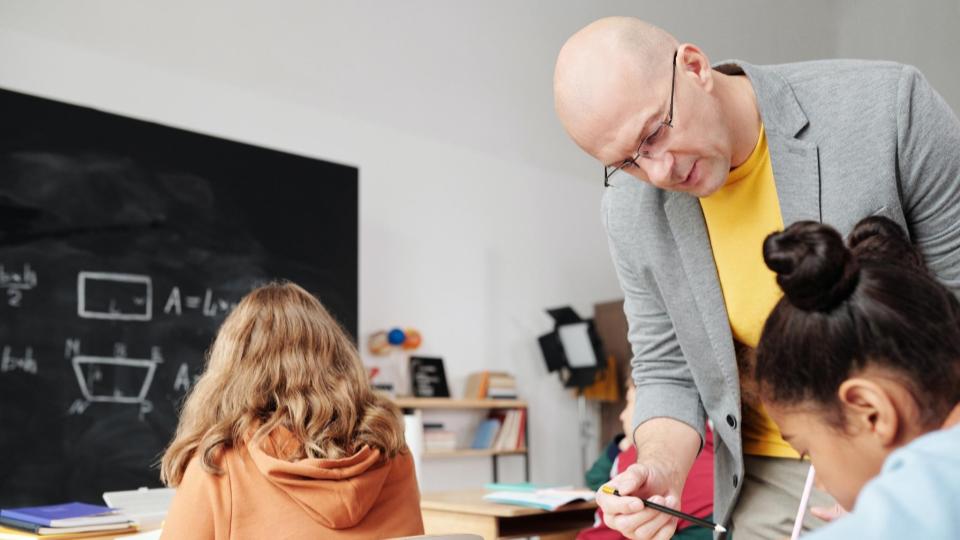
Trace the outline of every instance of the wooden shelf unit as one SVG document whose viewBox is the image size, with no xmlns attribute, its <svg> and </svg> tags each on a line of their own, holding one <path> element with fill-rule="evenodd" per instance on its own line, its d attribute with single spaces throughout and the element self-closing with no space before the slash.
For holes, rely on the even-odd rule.
<svg viewBox="0 0 960 540">
<path fill-rule="evenodd" d="M 480 410 L 501 409 L 528 409 L 528 404 L 524 400 L 506 399 L 465 399 L 398 397 L 393 400 L 401 409 L 413 411 L 422 420 L 422 410 Z M 526 482 L 530 482 L 528 426 L 529 422 L 529 411 L 527 410 L 523 433 L 524 448 L 511 450 L 478 449 L 466 448 L 447 451 L 426 451 L 422 454 L 423 459 L 481 457 L 490 457 L 492 461 L 492 470 L 493 482 L 498 482 L 498 457 L 518 455 L 524 457 L 524 477 Z"/>
<path fill-rule="evenodd" d="M 404 398 L 394 398 L 394 402 L 401 408 L 406 409 L 517 409 L 523 409 L 527 408 L 527 404 L 524 400 L 502 399 L 467 399 L 402 397 Z"/>
<path fill-rule="evenodd" d="M 506 450 L 480 449 L 474 449 L 460 449 L 449 451 L 429 451 L 424 453 L 423 458 L 444 458 L 467 457 L 485 457 L 507 455 L 524 455 L 527 453 L 526 449 Z"/>
</svg>

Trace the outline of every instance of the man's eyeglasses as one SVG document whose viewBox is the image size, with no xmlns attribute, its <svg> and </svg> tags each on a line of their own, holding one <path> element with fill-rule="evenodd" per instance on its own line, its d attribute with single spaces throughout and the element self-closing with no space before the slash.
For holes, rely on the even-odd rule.
<svg viewBox="0 0 960 540">
<path fill-rule="evenodd" d="M 604 166 L 604 186 L 609 187 L 609 178 L 618 171 L 630 165 L 637 166 L 637 160 L 641 158 L 649 158 L 653 157 L 652 148 L 665 133 L 665 128 L 673 128 L 673 122 L 674 102 L 676 71 L 676 62 L 678 51 L 675 51 L 673 57 L 671 91 L 668 117 L 660 123 L 653 132 L 642 139 L 635 153 L 631 158 L 627 158 L 617 165 L 613 166 L 607 165 Z"/>
</svg>

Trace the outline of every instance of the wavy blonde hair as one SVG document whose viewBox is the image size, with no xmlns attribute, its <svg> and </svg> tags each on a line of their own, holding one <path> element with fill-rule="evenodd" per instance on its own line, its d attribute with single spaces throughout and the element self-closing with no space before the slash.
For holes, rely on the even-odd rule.
<svg viewBox="0 0 960 540">
<path fill-rule="evenodd" d="M 199 454 L 203 470 L 213 474 L 224 474 L 217 461 L 224 450 L 242 445 L 252 431 L 251 441 L 256 441 L 280 426 L 289 430 L 301 444 L 300 455 L 287 458 L 342 458 L 353 454 L 365 445 L 380 450 L 384 459 L 393 458 L 405 448 L 401 415 L 396 405 L 372 389 L 355 347 L 341 327 L 315 297 L 295 284 L 283 282 L 264 285 L 247 294 L 222 324 L 209 352 L 206 369 L 186 399 L 176 433 L 161 459 L 161 479 L 170 487 L 180 484 L 190 459 Z"/>
</svg>

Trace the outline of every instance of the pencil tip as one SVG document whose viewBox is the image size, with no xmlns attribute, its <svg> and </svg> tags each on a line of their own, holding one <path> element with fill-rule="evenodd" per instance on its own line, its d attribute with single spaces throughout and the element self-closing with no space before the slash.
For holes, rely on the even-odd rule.
<svg viewBox="0 0 960 540">
<path fill-rule="evenodd" d="M 721 525 L 717 524 L 715 528 L 716 531 L 722 533 L 728 532 L 727 531 L 727 529 Z"/>
</svg>

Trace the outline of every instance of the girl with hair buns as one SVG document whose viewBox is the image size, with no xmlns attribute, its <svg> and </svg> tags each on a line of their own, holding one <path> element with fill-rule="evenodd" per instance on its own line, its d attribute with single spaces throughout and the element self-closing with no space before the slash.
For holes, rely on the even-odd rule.
<svg viewBox="0 0 960 540">
<path fill-rule="evenodd" d="M 929 274 L 900 226 L 885 218 L 870 217 L 857 224 L 846 244 L 833 228 L 814 222 L 798 222 L 764 240 L 763 256 L 785 294 L 767 320 L 758 346 L 754 373 L 764 405 L 779 426 L 785 439 L 815 465 L 817 480 L 851 513 L 803 538 L 822 540 L 837 538 L 960 538 L 960 365 L 960 301 Z"/>
<path fill-rule="evenodd" d="M 274 283 L 257 288 L 245 296 L 220 327 L 210 351 L 207 366 L 185 402 L 177 431 L 161 462 L 161 479 L 178 488 L 163 528 L 162 539 L 377 538 L 423 534 L 413 461 L 404 443 L 401 413 L 388 399 L 373 392 L 354 346 L 343 330 L 316 298 L 293 283 Z"/>
</svg>

